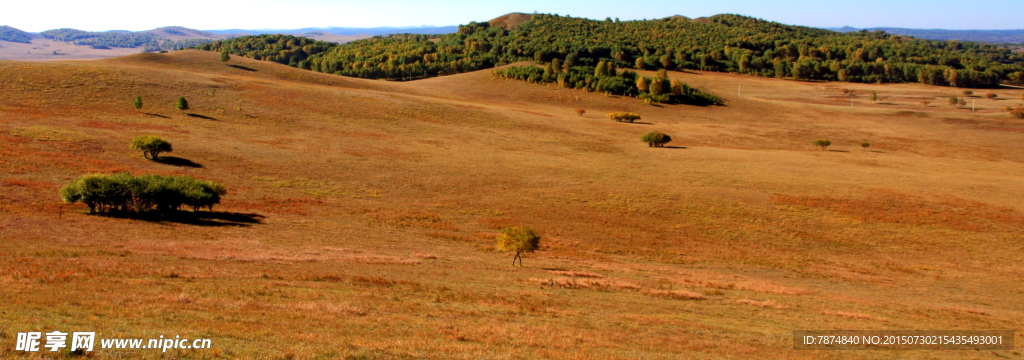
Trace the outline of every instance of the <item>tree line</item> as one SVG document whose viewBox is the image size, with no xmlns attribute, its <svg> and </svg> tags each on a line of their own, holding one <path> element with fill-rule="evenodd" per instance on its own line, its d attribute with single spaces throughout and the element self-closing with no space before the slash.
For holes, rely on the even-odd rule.
<svg viewBox="0 0 1024 360">
<path fill-rule="evenodd" d="M 280 35 L 245 37 L 211 43 L 199 48 L 216 52 L 226 48 L 233 54 L 272 61 L 321 72 L 372 79 L 408 80 L 480 70 L 527 60 L 545 63 L 557 58 L 574 65 L 596 67 L 600 62 L 613 63 L 617 68 L 716 71 L 795 79 L 877 83 L 917 82 L 934 85 L 965 87 L 993 87 L 1004 81 L 1016 83 L 1024 80 L 1024 58 L 1008 49 L 971 42 L 924 40 L 877 31 L 841 33 L 822 29 L 788 25 L 737 15 L 717 15 L 700 22 L 681 17 L 639 21 L 595 20 L 554 15 L 537 14 L 513 30 L 476 22 L 460 26 L 457 33 L 442 35 L 403 34 L 370 38 L 339 45 Z"/>
</svg>

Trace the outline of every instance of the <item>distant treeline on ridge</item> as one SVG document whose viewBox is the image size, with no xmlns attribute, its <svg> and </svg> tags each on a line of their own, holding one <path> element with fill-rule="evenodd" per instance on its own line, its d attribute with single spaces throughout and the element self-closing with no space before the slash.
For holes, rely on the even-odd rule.
<svg viewBox="0 0 1024 360">
<path fill-rule="evenodd" d="M 597 66 L 599 62 L 611 62 L 618 68 L 716 71 L 795 79 L 879 83 L 917 82 L 934 85 L 965 87 L 996 87 L 1003 81 L 1024 85 L 1024 57 L 1005 48 L 970 42 L 924 40 L 879 32 L 859 32 L 841 33 L 822 29 L 788 25 L 737 15 L 719 15 L 698 21 L 679 16 L 655 20 L 625 21 L 606 19 L 602 21 L 554 15 L 538 14 L 511 30 L 484 22 L 460 26 L 458 33 L 442 35 L 401 34 L 360 40 L 340 45 L 286 35 L 264 35 L 243 37 L 200 45 L 200 49 L 230 53 L 326 73 L 373 79 L 406 80 L 468 72 L 528 60 L 546 63 L 556 58 L 580 66 Z"/>
</svg>

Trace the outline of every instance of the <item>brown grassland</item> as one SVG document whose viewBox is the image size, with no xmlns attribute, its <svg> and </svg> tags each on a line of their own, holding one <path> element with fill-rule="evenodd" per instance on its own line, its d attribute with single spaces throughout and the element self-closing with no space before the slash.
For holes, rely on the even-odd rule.
<svg viewBox="0 0 1024 360">
<path fill-rule="evenodd" d="M 670 73 L 674 77 L 726 97 L 727 107 L 649 106 L 637 100 L 492 78 L 488 71 L 402 83 L 344 78 L 234 57 L 226 67 L 213 53 L 191 50 L 84 62 L 0 62 L 0 358 L 69 357 L 14 352 L 15 334 L 26 331 L 96 331 L 99 338 L 153 338 L 164 335 L 212 339 L 213 350 L 94 350 L 91 358 L 256 359 L 536 359 L 844 359 L 1020 358 L 1020 344 L 1014 351 L 793 351 L 791 336 L 795 329 L 1016 329 L 1018 345 L 1024 340 L 1024 123 L 1001 109 L 1021 104 L 1022 89 L 1001 88 L 996 99 L 969 98 L 966 110 L 945 105 L 960 90 L 914 84 L 888 85 L 800 82 L 715 73 Z M 87 215 L 85 206 L 61 204 L 58 187 L 87 172 L 120 172 L 186 175 L 223 182 L 230 190 L 223 203 L 194 223 L 148 221 Z M 540 231 L 542 250 L 525 256 L 523 268 L 510 266 L 511 255 L 494 252 L 493 240 L 500 227 L 526 224 Z M 172 156 L 193 166 L 156 163 L 127 147 L 133 137 L 154 134 L 174 143 Z M 664 148 L 650 148 L 638 138 L 652 129 L 670 134 L 675 139 Z M 634 111 L 644 118 L 632 124 L 609 121 L 605 112 Z M 173 108 L 177 96 L 187 97 L 193 109 L 183 113 Z M 129 105 L 137 94 L 146 102 L 140 113 Z M 833 145 L 823 152 L 811 142 L 829 138 Z M 842 89 L 854 90 L 853 107 Z"/>
</svg>

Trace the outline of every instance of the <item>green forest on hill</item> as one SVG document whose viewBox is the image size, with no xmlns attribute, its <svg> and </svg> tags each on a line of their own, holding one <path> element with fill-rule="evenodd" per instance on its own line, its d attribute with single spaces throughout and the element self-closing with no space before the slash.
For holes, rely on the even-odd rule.
<svg viewBox="0 0 1024 360">
<path fill-rule="evenodd" d="M 408 80 L 480 70 L 527 60 L 548 63 L 555 59 L 569 66 L 597 66 L 599 62 L 613 63 L 617 68 L 718 71 L 794 79 L 880 83 L 920 82 L 925 84 L 962 87 L 996 87 L 1003 81 L 1024 85 L 1024 57 L 1005 48 L 969 42 L 924 40 L 878 32 L 860 32 L 842 33 L 807 27 L 786 25 L 738 15 L 719 15 L 700 22 L 681 17 L 639 21 L 595 20 L 554 15 L 535 15 L 511 31 L 485 22 L 460 26 L 457 33 L 436 36 L 405 34 L 370 38 L 339 45 L 290 36 L 274 35 L 249 36 L 202 45 L 200 49 L 230 53 L 326 73 L 373 79 Z"/>
</svg>

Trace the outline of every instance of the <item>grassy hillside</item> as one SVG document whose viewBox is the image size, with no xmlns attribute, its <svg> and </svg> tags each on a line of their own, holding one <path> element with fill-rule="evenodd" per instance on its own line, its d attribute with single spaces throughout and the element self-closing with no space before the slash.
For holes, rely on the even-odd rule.
<svg viewBox="0 0 1024 360">
<path fill-rule="evenodd" d="M 214 52 L 185 50 L 86 62 L 0 62 L 0 212 L 0 342 L 11 345 L 22 331 L 96 331 L 99 338 L 154 338 L 163 335 L 213 339 L 211 350 L 94 350 L 92 358 L 497 359 L 533 358 L 638 359 L 740 359 L 945 358 L 1016 357 L 1013 352 L 792 351 L 792 329 L 1022 329 L 1023 323 L 1024 237 L 1023 149 L 1018 145 L 1024 124 L 1001 109 L 1021 104 L 1022 89 L 995 89 L 996 98 L 969 97 L 977 112 L 944 105 L 959 90 L 916 84 L 879 85 L 796 82 L 712 72 L 667 72 L 670 78 L 726 95 L 730 107 L 651 106 L 626 98 L 493 78 L 488 70 L 402 83 L 339 77 L 241 57 L 222 64 Z M 215 212 L 197 212 L 194 222 L 152 221 L 88 215 L 83 205 L 60 204 L 56 189 L 82 174 L 124 172 L 195 177 L 224 183 L 229 191 Z M 513 255 L 494 252 L 494 237 L 502 227 L 525 224 L 540 231 L 542 250 L 525 256 L 522 267 L 508 265 Z M 161 163 L 146 159 L 127 145 L 138 135 L 156 135 L 173 143 L 177 162 Z M 655 129 L 674 138 L 665 148 L 648 147 L 639 137 Z M 613 122 L 603 116 L 610 112 L 636 112 L 643 118 L 634 123 Z M 0 347 L 0 358 L 22 357 L 9 345 Z M 172 106 L 180 95 L 193 107 L 183 113 Z M 833 145 L 823 152 L 811 143 L 829 138 Z M 138 112 L 129 104 L 141 95 L 146 105 Z"/>
<path fill-rule="evenodd" d="M 458 33 L 437 36 L 405 34 L 356 41 L 303 57 L 272 58 L 277 62 L 316 71 L 363 78 L 404 80 L 475 71 L 525 60 L 548 62 L 555 59 L 574 65 L 594 66 L 601 61 L 612 61 L 620 68 L 651 69 L 685 69 L 739 73 L 770 77 L 873 83 L 898 83 L 911 82 L 962 87 L 996 87 L 1003 80 L 1024 84 L 1024 58 L 1008 49 L 983 44 L 924 40 L 878 32 L 841 33 L 820 29 L 782 24 L 736 15 L 719 15 L 698 21 L 679 16 L 645 21 L 592 20 L 551 15 L 534 15 L 527 17 L 501 17 L 490 23 L 471 23 L 460 27 Z M 202 47 L 215 52 L 225 48 L 236 54 L 265 57 L 251 46 L 264 40 L 257 38 L 240 38 Z"/>
</svg>

